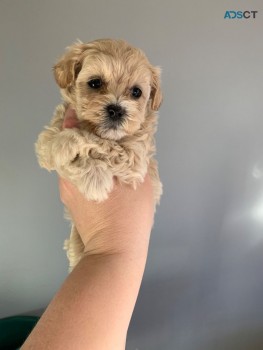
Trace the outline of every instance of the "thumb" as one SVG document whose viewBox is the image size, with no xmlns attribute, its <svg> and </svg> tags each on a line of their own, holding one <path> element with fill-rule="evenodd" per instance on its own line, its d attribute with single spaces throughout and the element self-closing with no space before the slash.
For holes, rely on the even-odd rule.
<svg viewBox="0 0 263 350">
<path fill-rule="evenodd" d="M 65 113 L 64 119 L 62 127 L 65 128 L 73 128 L 78 126 L 78 122 L 77 116 L 75 110 L 71 107 L 69 106 Z"/>
</svg>

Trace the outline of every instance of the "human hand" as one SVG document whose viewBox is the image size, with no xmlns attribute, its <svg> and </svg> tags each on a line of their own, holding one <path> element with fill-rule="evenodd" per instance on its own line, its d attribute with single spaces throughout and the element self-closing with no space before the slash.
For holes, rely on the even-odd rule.
<svg viewBox="0 0 263 350">
<path fill-rule="evenodd" d="M 154 212 L 154 205 L 153 190 L 150 177 L 146 174 L 145 181 L 134 190 L 131 186 L 119 183 L 115 181 L 114 187 L 107 200 L 99 203 L 87 200 L 72 183 L 64 179 L 60 178 L 59 182 L 61 199 L 69 211 L 76 227 L 84 244 L 86 254 L 110 253 L 124 251 L 135 251 L 139 252 L 139 248 L 148 243 L 150 231 L 152 227 Z M 63 128 L 72 128 L 78 126 L 78 120 L 74 110 L 70 106 L 66 111 Z"/>
<path fill-rule="evenodd" d="M 150 176 L 146 175 L 144 183 L 140 184 L 135 191 L 131 186 L 121 184 L 116 182 L 113 190 L 110 194 L 108 199 L 100 203 L 87 200 L 72 183 L 64 179 L 60 178 L 59 182 L 61 199 L 69 211 L 84 244 L 86 254 L 104 254 L 125 251 L 136 252 L 143 248 L 148 244 L 149 236 L 153 223 L 154 209 L 154 204 L 153 191 Z"/>
<path fill-rule="evenodd" d="M 76 113 L 74 109 L 69 105 L 66 111 L 63 123 L 62 125 L 63 129 L 66 128 L 73 128 L 78 126 L 78 121 Z"/>
</svg>

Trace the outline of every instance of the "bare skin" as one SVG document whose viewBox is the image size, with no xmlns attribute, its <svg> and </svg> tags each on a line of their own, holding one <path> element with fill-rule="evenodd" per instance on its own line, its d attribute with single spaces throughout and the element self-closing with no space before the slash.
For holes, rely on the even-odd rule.
<svg viewBox="0 0 263 350">
<path fill-rule="evenodd" d="M 144 182 L 135 190 L 128 186 L 116 183 L 109 199 L 101 203 L 87 201 L 73 185 L 64 179 L 59 180 L 61 199 L 69 210 L 84 243 L 86 255 L 67 278 L 62 286 L 51 302 L 35 328 L 21 349 L 26 350 L 33 349 L 44 350 L 124 350 L 128 328 L 139 290 L 145 266 L 154 213 L 154 202 L 152 185 L 148 174 Z M 64 127 L 75 127 L 77 124 L 74 111 L 70 108 L 67 112 Z"/>
</svg>

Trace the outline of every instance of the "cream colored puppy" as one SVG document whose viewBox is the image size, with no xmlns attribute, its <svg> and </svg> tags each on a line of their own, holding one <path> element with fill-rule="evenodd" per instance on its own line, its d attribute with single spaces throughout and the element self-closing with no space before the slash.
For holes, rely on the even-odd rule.
<svg viewBox="0 0 263 350">
<path fill-rule="evenodd" d="M 154 134 L 156 130 L 157 114 L 162 98 L 160 86 L 160 69 L 152 66 L 142 51 L 121 40 L 101 39 L 86 44 L 79 42 L 69 47 L 66 53 L 54 67 L 55 79 L 60 87 L 64 103 L 58 106 L 49 126 L 40 134 L 36 144 L 36 151 L 40 166 L 50 171 L 55 169 L 61 177 L 69 179 L 89 200 L 101 201 L 106 199 L 113 186 L 113 176 L 121 182 L 135 186 L 143 180 L 148 170 L 153 182 L 156 202 L 158 204 L 162 191 L 162 186 L 159 179 L 157 164 L 153 157 L 155 153 Z M 70 238 L 65 243 L 71 269 L 77 264 L 84 254 L 84 246 L 73 222 Z M 63 123 L 65 112 L 69 104 L 75 109 L 80 122 L 77 128 L 63 130 Z"/>
</svg>

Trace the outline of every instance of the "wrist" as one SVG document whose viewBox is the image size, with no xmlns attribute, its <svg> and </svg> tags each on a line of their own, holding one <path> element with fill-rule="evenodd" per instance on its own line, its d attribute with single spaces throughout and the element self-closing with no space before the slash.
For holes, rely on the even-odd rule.
<svg viewBox="0 0 263 350">
<path fill-rule="evenodd" d="M 114 229 L 114 227 L 106 228 L 97 230 L 91 234 L 90 232 L 85 235 L 81 235 L 85 246 L 84 251 L 85 255 L 109 256 L 110 255 L 120 255 L 139 258 L 141 255 L 143 258 L 147 255 L 149 244 L 150 234 L 150 230 L 146 231 L 139 228 L 131 230 L 127 227 L 122 229 L 121 230 L 119 226 Z"/>
</svg>

